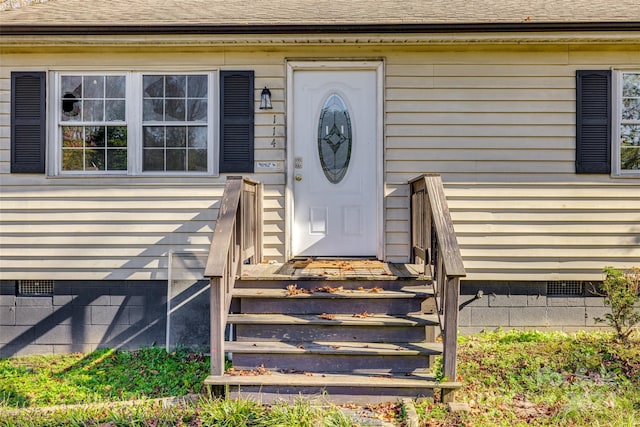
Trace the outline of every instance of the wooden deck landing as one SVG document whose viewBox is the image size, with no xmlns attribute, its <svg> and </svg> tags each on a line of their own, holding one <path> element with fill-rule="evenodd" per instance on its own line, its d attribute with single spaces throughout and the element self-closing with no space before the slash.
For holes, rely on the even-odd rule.
<svg viewBox="0 0 640 427">
<path fill-rule="evenodd" d="M 430 278 L 424 275 L 424 269 L 422 265 L 397 263 L 389 263 L 377 260 L 361 259 L 308 259 L 304 260 L 293 260 L 286 263 L 265 263 L 242 266 L 242 279 L 263 280 L 343 280 L 347 279 L 369 281 L 383 280 L 387 281 L 396 280 L 426 280 Z"/>
</svg>

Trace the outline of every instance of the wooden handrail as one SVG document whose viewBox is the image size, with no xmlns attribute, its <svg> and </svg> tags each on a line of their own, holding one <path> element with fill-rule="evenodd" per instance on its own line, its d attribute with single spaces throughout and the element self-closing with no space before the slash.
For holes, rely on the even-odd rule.
<svg viewBox="0 0 640 427">
<path fill-rule="evenodd" d="M 440 176 L 436 174 L 425 174 L 409 181 L 411 189 L 411 258 L 414 263 L 421 262 L 433 278 L 443 340 L 443 375 L 451 381 L 455 381 L 457 377 L 456 371 L 458 315 L 460 284 L 460 278 L 466 276 L 463 263 Z M 448 402 L 453 400 L 453 390 L 442 389 L 442 400 Z"/>
<path fill-rule="evenodd" d="M 262 186 L 259 182 L 238 176 L 231 176 L 227 179 L 211 243 L 204 275 L 210 279 L 211 357 L 211 375 L 220 376 L 224 374 L 224 333 L 233 290 L 236 278 L 241 274 L 242 263 L 259 263 L 262 259 Z"/>
</svg>

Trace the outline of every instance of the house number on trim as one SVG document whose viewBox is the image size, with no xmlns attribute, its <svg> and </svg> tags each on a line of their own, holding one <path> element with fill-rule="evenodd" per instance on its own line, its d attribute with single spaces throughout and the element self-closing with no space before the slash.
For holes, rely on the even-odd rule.
<svg viewBox="0 0 640 427">
<path fill-rule="evenodd" d="M 322 168 L 326 177 L 331 183 L 336 184 L 340 182 L 344 177 L 347 171 L 350 161 L 352 146 L 352 132 L 350 116 L 345 103 L 341 97 L 334 93 L 329 96 L 325 102 L 319 117 L 318 130 L 318 151 Z"/>
</svg>

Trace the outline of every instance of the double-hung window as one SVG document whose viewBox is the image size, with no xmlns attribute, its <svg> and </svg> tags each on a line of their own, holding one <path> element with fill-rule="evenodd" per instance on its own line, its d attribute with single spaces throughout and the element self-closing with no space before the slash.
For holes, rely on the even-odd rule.
<svg viewBox="0 0 640 427">
<path fill-rule="evenodd" d="M 91 73 L 78 74 L 58 72 L 56 97 L 57 107 L 55 170 L 60 174 L 116 174 L 141 175 L 174 174 L 211 174 L 216 172 L 213 155 L 214 147 L 213 110 L 213 73 L 115 73 L 111 74 Z"/>
<path fill-rule="evenodd" d="M 617 71 L 614 75 L 614 110 L 613 135 L 614 173 L 621 175 L 635 175 L 640 176 L 640 71 Z"/>
<path fill-rule="evenodd" d="M 122 173 L 127 171 L 127 153 L 128 149 L 127 138 L 126 75 L 100 75 L 60 75 L 59 109 L 59 133 L 61 153 L 61 171 L 66 172 L 83 172 Z"/>
<path fill-rule="evenodd" d="M 185 75 L 173 74 L 171 75 L 143 75 L 143 103 L 142 126 L 143 131 L 142 158 L 142 172 L 159 171 L 190 172 L 208 172 L 209 136 L 209 76 L 205 74 Z"/>
</svg>

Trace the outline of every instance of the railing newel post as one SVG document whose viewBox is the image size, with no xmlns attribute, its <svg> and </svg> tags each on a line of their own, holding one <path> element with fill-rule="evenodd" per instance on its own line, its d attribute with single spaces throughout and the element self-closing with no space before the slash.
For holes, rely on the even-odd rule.
<svg viewBox="0 0 640 427">
<path fill-rule="evenodd" d="M 410 181 L 411 197 L 411 255 L 414 262 L 416 253 L 424 254 L 425 275 L 429 267 L 436 295 L 441 301 L 437 305 L 443 339 L 443 372 L 448 381 L 456 381 L 457 332 L 458 322 L 458 304 L 460 288 L 460 277 L 466 276 L 459 248 L 455 234 L 440 175 L 436 174 L 425 174 Z M 454 390 L 443 389 L 441 394 L 443 402 L 454 401 Z M 421 206 L 420 218 L 416 218 L 420 210 L 417 205 Z M 422 200 L 416 204 L 417 199 Z"/>
<path fill-rule="evenodd" d="M 219 212 L 213 234 L 204 275 L 209 278 L 210 282 L 211 359 L 210 370 L 212 376 L 222 376 L 224 372 L 225 355 L 224 350 L 224 333 L 233 290 L 236 278 L 240 276 L 242 265 L 245 255 L 249 253 L 247 245 L 253 245 L 251 259 L 256 262 L 256 253 L 261 254 L 261 249 L 254 246 L 262 243 L 261 236 L 254 235 L 263 231 L 261 225 L 252 226 L 253 221 L 261 221 L 263 217 L 256 218 L 255 206 L 259 204 L 261 210 L 261 201 L 252 199 L 250 204 L 248 198 L 261 197 L 262 192 L 258 195 L 257 189 L 261 183 L 237 176 L 229 176 L 226 181 Z M 256 190 L 250 192 L 245 190 L 245 186 L 253 186 Z"/>
</svg>

